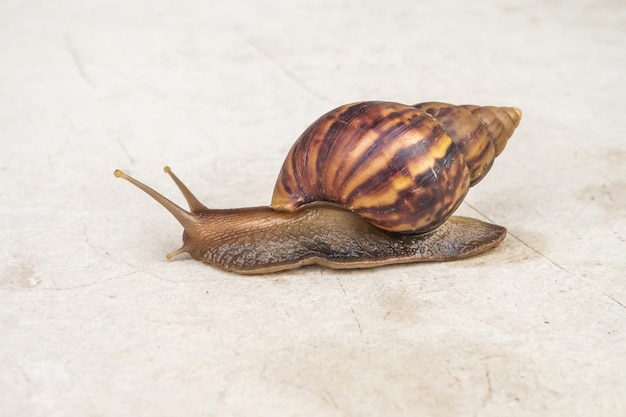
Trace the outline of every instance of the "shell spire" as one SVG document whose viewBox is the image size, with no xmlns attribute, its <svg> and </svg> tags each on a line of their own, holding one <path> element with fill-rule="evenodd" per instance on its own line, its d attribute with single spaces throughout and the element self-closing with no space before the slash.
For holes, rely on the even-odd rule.
<svg viewBox="0 0 626 417">
<path fill-rule="evenodd" d="M 464 156 L 470 170 L 471 186 L 475 185 L 487 174 L 495 159 L 503 150 L 507 142 L 520 122 L 522 114 L 519 109 L 512 107 L 504 107 L 465 105 L 456 106 L 451 104 L 435 102 L 415 104 L 413 107 L 426 112 L 439 121 L 442 127 L 460 149 Z"/>
<path fill-rule="evenodd" d="M 277 180 L 271 204 L 276 210 L 293 211 L 305 204 L 317 201 L 325 201 L 341 205 L 365 218 L 379 228 L 399 233 L 424 233 L 432 230 L 445 221 L 462 202 L 470 187 L 483 178 L 520 121 L 521 113 L 518 109 L 510 107 L 457 106 L 443 103 L 423 103 L 412 106 L 389 102 L 360 102 L 342 106 L 325 114 L 307 128 L 291 148 Z"/>
</svg>

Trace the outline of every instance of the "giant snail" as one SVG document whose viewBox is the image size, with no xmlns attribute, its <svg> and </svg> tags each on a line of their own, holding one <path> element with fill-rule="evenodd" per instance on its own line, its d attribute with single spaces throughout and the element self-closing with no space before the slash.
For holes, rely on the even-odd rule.
<svg viewBox="0 0 626 417">
<path fill-rule="evenodd" d="M 149 187 L 118 170 L 114 173 L 139 187 L 172 213 L 184 228 L 182 247 L 168 255 L 168 259 L 185 252 L 197 259 L 224 270 L 242 274 L 263 274 L 315 264 L 337 269 L 377 267 L 382 265 L 426 261 L 448 261 L 472 256 L 497 246 L 506 236 L 506 228 L 470 218 L 451 216 L 464 199 L 469 189 L 484 177 L 520 122 L 522 111 L 513 107 L 455 105 L 434 102 L 406 105 L 390 102 L 370 101 L 344 105 L 325 114 L 308 127 L 292 147 L 279 174 L 270 206 L 228 209 L 209 209 L 199 201 L 168 167 L 163 170 L 171 176 L 187 201 L 190 211 L 185 210 Z"/>
</svg>

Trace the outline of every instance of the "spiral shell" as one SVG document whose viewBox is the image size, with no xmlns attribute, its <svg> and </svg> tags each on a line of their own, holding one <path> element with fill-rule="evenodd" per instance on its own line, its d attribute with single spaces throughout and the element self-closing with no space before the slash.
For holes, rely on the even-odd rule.
<svg viewBox="0 0 626 417">
<path fill-rule="evenodd" d="M 422 103 L 411 106 L 389 102 L 360 102 L 342 106 L 325 114 L 308 127 L 292 147 L 284 163 L 276 183 L 271 205 L 276 210 L 293 211 L 305 204 L 317 201 L 326 201 L 338 204 L 360 215 L 379 228 L 399 233 L 424 233 L 432 230 L 445 221 L 462 202 L 470 187 L 483 178 L 521 120 L 521 111 L 511 107 L 483 107 L 468 105 L 458 106 L 442 103 Z"/>
</svg>

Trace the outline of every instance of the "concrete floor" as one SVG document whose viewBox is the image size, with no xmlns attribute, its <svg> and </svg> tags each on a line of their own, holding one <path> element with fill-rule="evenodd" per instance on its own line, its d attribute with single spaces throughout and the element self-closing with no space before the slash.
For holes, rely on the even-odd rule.
<svg viewBox="0 0 626 417">
<path fill-rule="evenodd" d="M 0 185 L 1 189 L 0 318 L 0 416 L 626 416 L 626 58 L 626 7 L 623 1 L 448 2 L 325 0 L 302 2 L 281 0 L 211 1 L 40 1 L 0 3 Z M 316 266 L 269 276 L 244 277 L 222 272 L 182 255 L 169 263 L 163 255 L 179 247 L 181 228 L 171 216 L 142 193 L 112 175 L 119 167 L 182 203 L 179 193 L 160 169 L 168 163 L 209 206 L 221 208 L 268 204 L 278 170 L 292 142 L 316 117 L 341 104 L 370 98 L 410 103 L 430 100 L 521 107 L 525 118 L 487 178 L 471 191 L 458 213 L 505 225 L 511 233 L 497 250 L 463 261 L 338 272 Z"/>
</svg>

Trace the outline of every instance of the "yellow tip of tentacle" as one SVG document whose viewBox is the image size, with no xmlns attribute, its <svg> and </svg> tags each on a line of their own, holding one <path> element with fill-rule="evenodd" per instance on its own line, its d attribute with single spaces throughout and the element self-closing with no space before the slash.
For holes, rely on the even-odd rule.
<svg viewBox="0 0 626 417">
<path fill-rule="evenodd" d="M 187 252 L 187 248 L 184 246 L 172 252 L 167 254 L 166 257 L 168 260 L 172 260 L 174 257 L 180 254 Z"/>
</svg>

